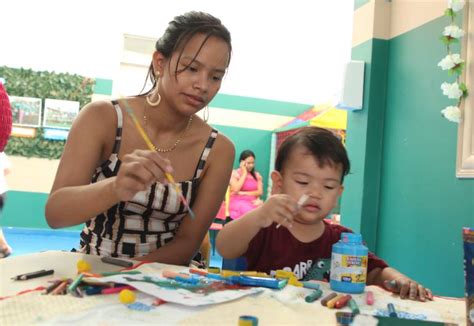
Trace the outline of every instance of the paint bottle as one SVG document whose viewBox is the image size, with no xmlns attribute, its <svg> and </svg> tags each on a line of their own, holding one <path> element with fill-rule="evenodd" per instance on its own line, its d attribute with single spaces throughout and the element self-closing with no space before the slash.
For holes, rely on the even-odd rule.
<svg viewBox="0 0 474 326">
<path fill-rule="evenodd" d="M 331 264 L 330 281 L 330 285 L 331 289 L 338 292 L 351 293 L 363 293 L 366 283 L 368 256 L 368 248 L 362 244 L 362 237 L 360 234 L 348 233 L 342 233 L 339 241 L 333 245 L 332 250 Z"/>
</svg>

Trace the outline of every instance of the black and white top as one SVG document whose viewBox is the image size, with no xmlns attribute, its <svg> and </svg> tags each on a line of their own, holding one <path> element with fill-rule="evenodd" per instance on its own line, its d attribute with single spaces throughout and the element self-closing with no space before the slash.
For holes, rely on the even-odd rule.
<svg viewBox="0 0 474 326">
<path fill-rule="evenodd" d="M 173 185 L 169 184 L 154 183 L 146 190 L 137 193 L 132 200 L 118 203 L 97 216 L 86 222 L 81 234 L 79 252 L 104 256 L 123 257 L 138 257 L 146 255 L 167 243 L 173 239 L 183 218 L 187 214 L 187 210 L 180 200 Z M 109 158 L 97 168 L 91 182 L 92 183 L 117 175 L 121 162 L 118 157 L 121 142 L 123 118 L 121 109 L 117 101 L 112 101 L 118 116 L 118 123 L 113 151 Z M 213 129 L 204 148 L 192 179 L 177 183 L 187 201 L 191 206 L 196 195 L 199 184 L 199 179 L 218 133 L 217 129 Z"/>
</svg>

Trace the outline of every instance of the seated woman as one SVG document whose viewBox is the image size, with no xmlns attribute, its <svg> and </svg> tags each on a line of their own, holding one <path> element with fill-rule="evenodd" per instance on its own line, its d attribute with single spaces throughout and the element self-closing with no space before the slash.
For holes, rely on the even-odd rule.
<svg viewBox="0 0 474 326">
<path fill-rule="evenodd" d="M 230 202 L 229 207 L 231 219 L 237 219 L 244 214 L 254 209 L 262 204 L 260 197 L 263 192 L 263 184 L 261 175 L 255 171 L 255 154 L 250 150 L 244 150 L 240 155 L 239 162 L 240 160 L 240 167 L 232 172 L 230 183 Z"/>
</svg>

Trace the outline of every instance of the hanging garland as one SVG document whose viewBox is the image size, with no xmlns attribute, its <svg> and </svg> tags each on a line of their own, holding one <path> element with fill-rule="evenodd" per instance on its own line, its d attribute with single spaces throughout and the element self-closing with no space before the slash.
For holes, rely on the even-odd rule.
<svg viewBox="0 0 474 326">
<path fill-rule="evenodd" d="M 465 0 L 448 0 L 448 7 L 445 12 L 445 16 L 450 17 L 450 25 L 446 26 L 440 39 L 445 45 L 447 49 L 447 55 L 437 64 L 443 70 L 447 70 L 449 76 L 455 75 L 456 81 L 452 83 L 445 82 L 441 85 L 441 89 L 448 98 L 457 101 L 452 105 L 448 106 L 441 111 L 441 113 L 447 120 L 458 123 L 462 120 L 462 114 L 460 107 L 462 102 L 468 95 L 468 91 L 465 83 L 459 81 L 466 63 L 461 57 L 459 53 L 453 53 L 451 48 L 452 44 L 459 43 L 459 41 L 465 34 L 465 32 L 455 24 L 456 13 L 462 11 L 465 5 Z"/>
</svg>

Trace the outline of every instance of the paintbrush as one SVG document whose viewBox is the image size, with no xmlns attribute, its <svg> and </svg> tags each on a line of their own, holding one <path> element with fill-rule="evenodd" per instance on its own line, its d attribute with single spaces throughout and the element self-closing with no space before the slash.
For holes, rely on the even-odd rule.
<svg viewBox="0 0 474 326">
<path fill-rule="evenodd" d="M 302 207 L 306 201 L 309 197 L 307 194 L 303 194 L 299 199 L 297 203 L 297 210 L 299 211 Z M 278 229 L 281 225 L 281 223 L 278 223 L 276 227 Z"/>
<path fill-rule="evenodd" d="M 132 109 L 129 105 L 127 100 L 123 97 L 119 100 L 123 103 L 126 111 L 132 119 L 137 129 L 145 142 L 147 146 L 150 150 L 155 151 L 155 147 L 149 138 L 145 131 L 136 117 Z M 180 199 L 183 204 L 187 209 L 191 218 L 194 219 L 195 215 L 175 181 L 172 175 L 168 172 L 164 172 L 165 177 L 169 183 L 173 185 L 175 190 L 178 194 Z"/>
</svg>

